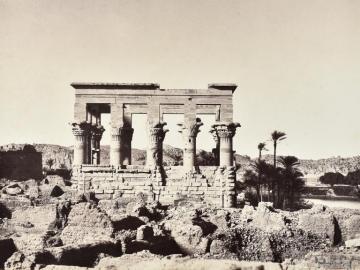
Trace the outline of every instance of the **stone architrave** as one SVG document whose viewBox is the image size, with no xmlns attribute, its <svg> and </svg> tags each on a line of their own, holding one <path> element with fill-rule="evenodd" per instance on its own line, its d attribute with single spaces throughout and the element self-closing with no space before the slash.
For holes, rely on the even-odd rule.
<svg viewBox="0 0 360 270">
<path fill-rule="evenodd" d="M 235 135 L 237 127 L 241 127 L 239 123 L 224 123 L 220 122 L 213 125 L 212 126 L 213 129 L 215 129 L 216 133 L 219 138 L 220 142 L 220 149 L 219 166 L 233 166 L 233 136 Z"/>
<path fill-rule="evenodd" d="M 74 137 L 74 154 L 73 165 L 80 165 L 85 164 L 87 159 L 86 157 L 87 137 L 89 133 L 90 128 L 89 124 L 85 122 L 80 122 L 82 123 L 72 123 L 72 130 Z"/>
<path fill-rule="evenodd" d="M 158 123 L 154 125 L 149 128 L 149 143 L 147 155 L 147 166 L 151 168 L 158 166 L 162 166 L 163 160 L 163 141 L 168 130 L 163 127 L 167 124 L 164 122 L 158 122 Z"/>
<path fill-rule="evenodd" d="M 100 163 L 100 143 L 102 136 L 102 135 L 105 130 L 102 125 L 93 125 L 91 128 L 90 132 L 91 136 L 91 163 L 95 165 L 101 164 Z"/>
<path fill-rule="evenodd" d="M 203 125 L 200 118 L 196 118 L 195 120 L 183 126 L 179 132 L 183 134 L 184 144 L 183 166 L 186 171 L 191 171 L 196 164 L 196 139 L 197 135 L 200 131 L 199 127 Z"/>
<path fill-rule="evenodd" d="M 122 166 L 125 159 L 127 161 L 127 165 L 131 164 L 131 149 L 127 149 L 130 147 L 127 147 L 131 141 L 134 130 L 133 128 L 129 127 L 120 127 L 116 128 L 112 129 L 111 139 L 110 162 L 111 165 L 116 166 Z"/>
</svg>

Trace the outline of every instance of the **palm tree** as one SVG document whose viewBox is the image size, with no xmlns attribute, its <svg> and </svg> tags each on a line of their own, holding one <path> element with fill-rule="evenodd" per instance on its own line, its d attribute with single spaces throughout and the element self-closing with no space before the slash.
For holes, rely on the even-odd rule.
<svg viewBox="0 0 360 270">
<path fill-rule="evenodd" d="M 257 201 L 261 200 L 260 199 L 260 192 L 258 182 L 258 175 L 252 170 L 246 170 L 243 177 L 244 177 L 244 183 L 246 187 L 255 188 L 257 197 Z"/>
<path fill-rule="evenodd" d="M 266 143 L 260 143 L 258 144 L 259 156 L 259 162 L 261 159 L 262 155 L 262 151 L 267 151 L 266 147 L 265 149 Z"/>
<path fill-rule="evenodd" d="M 279 131 L 276 130 L 272 132 L 271 137 L 272 142 L 273 140 L 274 152 L 274 166 L 276 169 L 276 154 L 277 146 L 278 142 L 283 140 L 286 139 L 286 133 Z"/>
<path fill-rule="evenodd" d="M 262 151 L 267 151 L 266 147 L 265 149 L 266 143 L 260 143 L 258 144 L 259 156 L 258 160 L 260 163 L 262 155 Z M 260 192 L 260 201 L 262 201 L 263 200 L 262 195 L 262 190 L 261 192 L 262 187 L 261 184 L 259 188 L 260 188 L 259 194 Z M 261 182 L 261 174 L 258 174 L 258 182 Z"/>
<path fill-rule="evenodd" d="M 291 209 L 294 207 L 295 200 L 299 198 L 304 185 L 303 173 L 299 169 L 298 167 L 300 163 L 297 157 L 291 156 L 280 157 L 280 162 L 282 166 L 281 171 L 283 182 L 282 188 L 283 192 L 282 201 L 284 209 L 287 200 Z"/>
</svg>

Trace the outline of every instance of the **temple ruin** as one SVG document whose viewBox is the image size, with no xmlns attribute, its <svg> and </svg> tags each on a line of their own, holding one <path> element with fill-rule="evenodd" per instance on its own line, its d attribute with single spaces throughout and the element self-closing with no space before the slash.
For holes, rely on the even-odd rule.
<svg viewBox="0 0 360 270">
<path fill-rule="evenodd" d="M 209 84 L 207 89 L 163 89 L 157 84 L 125 84 L 93 83 L 74 83 L 70 85 L 75 89 L 74 123 L 71 124 L 74 137 L 73 182 L 75 188 L 81 192 L 94 192 L 97 199 L 109 199 L 121 197 L 131 197 L 141 192 L 147 195 L 149 199 L 157 200 L 163 203 L 171 203 L 186 198 L 204 201 L 208 203 L 224 207 L 234 207 L 236 198 L 235 187 L 235 180 L 236 176 L 234 162 L 233 137 L 239 124 L 233 122 L 233 94 L 237 86 L 233 84 Z M 166 124 L 163 120 L 163 114 L 184 114 L 184 123 L 179 123 L 184 143 L 183 166 L 163 166 L 163 142 L 167 131 Z M 196 166 L 196 138 L 202 124 L 201 120 L 198 116 L 202 114 L 214 114 L 214 123 L 208 135 L 214 137 L 214 147 L 213 152 L 217 162 L 217 166 Z M 141 132 L 148 137 L 147 153 L 145 166 L 139 166 L 131 165 L 131 144 L 134 131 L 132 124 L 132 114 L 146 114 L 148 130 Z M 110 165 L 100 164 L 100 143 L 104 129 L 101 123 L 101 116 L 105 113 L 111 113 L 111 121 Z"/>
</svg>

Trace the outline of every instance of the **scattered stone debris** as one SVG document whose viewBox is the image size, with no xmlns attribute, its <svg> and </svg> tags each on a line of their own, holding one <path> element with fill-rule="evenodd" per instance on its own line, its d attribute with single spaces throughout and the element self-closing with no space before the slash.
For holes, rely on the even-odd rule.
<svg viewBox="0 0 360 270">
<path fill-rule="evenodd" d="M 353 239 L 345 241 L 345 246 L 349 248 L 356 247 L 356 248 L 360 248 L 360 238 L 355 238 L 357 239 Z"/>
<path fill-rule="evenodd" d="M 252 261 L 251 267 L 255 269 L 280 269 L 284 266 L 294 270 L 307 268 L 294 268 L 298 265 L 305 267 L 304 259 L 310 253 L 319 252 L 323 254 L 334 252 L 350 257 L 360 247 L 358 221 L 360 210 L 347 210 L 337 211 L 321 206 L 310 209 L 291 212 L 274 209 L 271 204 L 261 203 L 256 207 L 245 205 L 244 209 L 211 207 L 194 202 L 184 202 L 178 205 L 167 207 L 152 201 L 148 202 L 146 196 L 140 194 L 132 199 L 94 200 L 91 194 L 84 194 L 80 197 L 72 195 L 71 200 L 60 195 L 57 200 L 35 206 L 30 204 L 20 207 L 6 208 L 10 213 L 7 218 L 0 218 L 1 245 L 6 245 L 8 252 L 0 254 L 0 264 L 6 269 L 35 269 L 41 265 L 47 267 L 41 269 L 101 269 L 120 266 L 124 269 L 151 269 L 152 265 L 160 264 L 158 269 L 170 269 L 176 263 L 181 263 L 181 269 L 199 269 L 201 262 L 210 269 L 235 269 L 230 267 L 245 267 L 242 261 Z M 149 264 L 144 268 L 144 257 Z M 217 262 L 224 262 L 223 268 Z"/>
<path fill-rule="evenodd" d="M 19 195 L 24 193 L 24 190 L 18 185 L 20 184 L 15 183 L 13 184 L 11 184 L 3 188 L 2 191 L 3 193 L 8 195 L 13 196 Z"/>
</svg>

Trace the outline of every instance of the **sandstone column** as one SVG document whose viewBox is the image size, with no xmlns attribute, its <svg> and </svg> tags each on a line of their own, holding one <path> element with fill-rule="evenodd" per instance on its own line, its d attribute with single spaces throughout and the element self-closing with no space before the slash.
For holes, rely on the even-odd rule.
<svg viewBox="0 0 360 270">
<path fill-rule="evenodd" d="M 110 151 L 110 165 L 116 166 L 120 166 L 121 164 L 121 128 L 112 128 L 111 136 Z"/>
<path fill-rule="evenodd" d="M 122 165 L 131 165 L 132 156 L 131 155 L 131 145 L 134 129 L 130 127 L 125 126 L 122 128 L 121 135 L 123 154 L 121 160 Z"/>
<path fill-rule="evenodd" d="M 126 165 L 130 165 L 131 163 L 131 147 L 127 147 L 132 144 L 131 143 L 133 133 L 134 129 L 130 127 L 121 127 L 117 128 L 113 128 L 112 130 L 111 139 L 110 160 L 110 164 L 116 166 Z"/>
<path fill-rule="evenodd" d="M 86 136 L 86 145 L 85 149 L 86 147 L 85 154 L 85 164 L 90 164 L 92 163 L 91 146 L 91 132 L 88 132 Z"/>
<path fill-rule="evenodd" d="M 183 166 L 186 171 L 191 171 L 196 164 L 196 139 L 197 135 L 200 131 L 199 127 L 203 125 L 200 118 L 196 118 L 195 121 L 189 122 L 184 125 L 180 131 L 183 134 L 184 144 Z"/>
<path fill-rule="evenodd" d="M 169 131 L 163 127 L 167 124 L 164 122 L 160 122 L 156 124 L 152 126 L 151 125 L 148 132 L 149 140 L 149 144 L 147 154 L 147 166 L 151 168 L 158 166 L 162 166 L 163 158 L 163 141 L 165 137 L 165 133 Z"/>
<path fill-rule="evenodd" d="M 232 139 L 236 132 L 236 128 L 241 126 L 240 125 L 239 123 L 224 123 L 218 122 L 220 123 L 217 123 L 212 126 L 216 131 L 217 136 L 219 137 L 220 143 L 220 149 L 219 166 L 233 166 L 233 143 Z"/>
<path fill-rule="evenodd" d="M 100 143 L 102 136 L 102 135 L 105 130 L 101 125 L 95 125 L 97 126 L 92 126 L 91 131 L 91 150 L 92 164 L 98 165 L 99 163 L 100 165 Z"/>
<path fill-rule="evenodd" d="M 87 159 L 86 156 L 87 138 L 89 131 L 89 125 L 85 122 L 81 122 L 80 124 L 78 123 L 72 123 L 72 131 L 75 139 L 74 144 L 74 154 L 73 165 L 80 165 L 85 164 Z"/>
<path fill-rule="evenodd" d="M 219 166 L 220 143 L 220 141 L 216 131 L 217 130 L 213 128 L 210 130 L 210 134 L 211 133 L 216 144 L 215 148 L 212 149 L 212 153 L 214 154 L 215 161 L 215 165 L 218 166 Z"/>
</svg>

